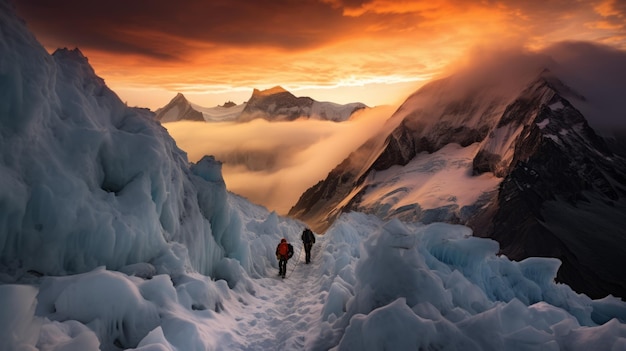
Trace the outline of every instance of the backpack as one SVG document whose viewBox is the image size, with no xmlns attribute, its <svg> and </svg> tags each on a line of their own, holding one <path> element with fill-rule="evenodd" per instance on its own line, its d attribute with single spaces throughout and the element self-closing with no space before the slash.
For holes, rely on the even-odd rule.
<svg viewBox="0 0 626 351">
<path fill-rule="evenodd" d="M 293 254 L 293 246 L 290 244 L 286 242 L 282 242 L 278 245 L 278 249 L 277 250 L 279 255 L 283 257 L 286 257 L 291 258 Z"/>
</svg>

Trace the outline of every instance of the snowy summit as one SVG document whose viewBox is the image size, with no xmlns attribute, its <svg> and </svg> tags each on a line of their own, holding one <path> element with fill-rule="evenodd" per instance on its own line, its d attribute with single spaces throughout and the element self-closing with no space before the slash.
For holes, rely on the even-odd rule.
<svg viewBox="0 0 626 351">
<path fill-rule="evenodd" d="M 310 265 L 305 264 L 299 240 L 305 224 L 269 212 L 226 190 L 219 165 L 211 156 L 190 165 L 185 154 L 147 110 L 128 108 L 97 76 L 79 50 L 60 50 L 50 56 L 29 32 L 7 0 L 0 0 L 0 350 L 137 350 L 148 351 L 231 350 L 622 350 L 626 348 L 626 303 L 611 297 L 595 301 L 553 280 L 560 261 L 547 258 L 530 258 L 517 263 L 496 255 L 499 245 L 495 241 L 473 237 L 469 228 L 461 225 L 404 223 L 397 219 L 386 221 L 357 212 L 341 216 L 324 235 L 317 235 Z M 297 248 L 284 280 L 279 278 L 275 250 L 280 238 L 285 238 Z"/>
</svg>

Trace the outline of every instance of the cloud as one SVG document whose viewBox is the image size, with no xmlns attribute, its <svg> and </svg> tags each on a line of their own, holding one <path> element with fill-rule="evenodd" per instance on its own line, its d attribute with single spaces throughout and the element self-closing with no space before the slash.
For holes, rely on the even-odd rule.
<svg viewBox="0 0 626 351">
<path fill-rule="evenodd" d="M 150 108 L 166 105 L 163 91 L 188 93 L 195 92 L 211 94 L 280 85 L 292 91 L 310 87 L 362 86 L 373 83 L 394 84 L 425 79 L 443 71 L 448 64 L 467 55 L 469 49 L 478 45 L 487 47 L 515 45 L 536 51 L 562 41 L 590 41 L 608 44 L 626 50 L 626 2 L 615 0 L 590 1 L 546 0 L 509 1 L 489 0 L 471 2 L 458 0 L 279 0 L 268 2 L 248 0 L 189 0 L 179 1 L 151 0 L 90 2 L 81 0 L 29 0 L 16 2 L 19 11 L 41 42 L 50 50 L 60 47 L 80 47 L 98 73 L 116 91 L 134 92 L 143 88 L 142 102 L 155 90 Z M 122 98 L 133 105 L 139 104 L 132 97 L 139 94 L 129 94 Z M 348 100 L 373 104 L 357 95 Z M 380 84 L 376 95 L 385 95 L 385 88 Z"/>
<path fill-rule="evenodd" d="M 543 52 L 553 58 L 559 64 L 553 69 L 562 80 L 586 98 L 585 103 L 579 102 L 575 105 L 588 118 L 588 122 L 602 134 L 609 134 L 613 132 L 626 130 L 626 101 L 625 97 L 626 87 L 626 52 L 602 45 L 583 42 L 562 42 L 546 48 Z"/>
<path fill-rule="evenodd" d="M 223 173 L 228 189 L 281 214 L 285 214 L 297 201 L 304 191 L 326 177 L 331 170 L 379 129 L 393 112 L 393 107 L 379 107 L 357 112 L 350 121 L 340 123 L 312 120 L 300 120 L 289 122 L 269 122 L 259 119 L 246 123 L 225 123 L 177 122 L 164 124 L 181 149 L 186 151 L 190 161 L 195 162 L 205 155 L 212 155 L 223 162 Z"/>
<path fill-rule="evenodd" d="M 314 46 L 345 30 L 341 13 L 326 4 L 309 0 L 299 1 L 277 0 L 270 2 L 242 0 L 191 0 L 175 2 L 160 0 L 143 0 L 131 1 L 113 0 L 97 3 L 79 0 L 61 0 L 57 1 L 32 0 L 17 2 L 18 9 L 27 19 L 28 23 L 39 33 L 45 33 L 46 38 L 54 38 L 58 42 L 68 42 L 87 50 L 92 49 L 128 54 L 140 54 L 157 59 L 177 58 L 182 60 L 194 50 L 203 50 L 215 45 L 224 46 L 258 47 L 263 46 L 287 49 L 298 49 Z"/>
<path fill-rule="evenodd" d="M 249 0 L 187 0 L 174 3 L 165 0 L 107 1 L 97 3 L 79 0 L 31 0 L 17 2 L 17 8 L 47 47 L 79 46 L 89 56 L 91 51 L 143 56 L 156 61 L 194 63 L 193 57 L 210 52 L 218 57 L 224 54 L 251 64 L 264 55 L 228 55 L 229 49 L 248 50 L 270 49 L 267 55 L 290 54 L 324 49 L 327 57 L 331 48 L 340 55 L 357 48 L 362 57 L 386 51 L 393 56 L 406 51 L 408 45 L 448 52 L 444 47 L 467 47 L 486 40 L 528 40 L 537 45 L 564 40 L 607 40 L 626 35 L 625 21 L 626 7 L 622 1 L 572 2 L 568 0 L 492 1 L 470 2 L 458 0 L 303 0 L 299 1 L 279 0 L 264 2 Z"/>
<path fill-rule="evenodd" d="M 442 77 L 450 76 L 450 86 L 455 86 L 454 90 L 445 94 L 450 100 L 456 96 L 466 96 L 476 91 L 491 95 L 513 96 L 539 76 L 543 70 L 548 69 L 579 96 L 583 96 L 585 100 L 571 99 L 571 103 L 582 112 L 591 126 L 601 135 L 611 135 L 613 131 L 626 131 L 626 100 L 623 95 L 626 90 L 626 52 L 606 45 L 585 42 L 567 41 L 554 44 L 538 50 L 533 50 L 515 45 L 507 47 L 492 47 L 478 46 L 469 51 L 467 56 L 448 67 Z"/>
</svg>

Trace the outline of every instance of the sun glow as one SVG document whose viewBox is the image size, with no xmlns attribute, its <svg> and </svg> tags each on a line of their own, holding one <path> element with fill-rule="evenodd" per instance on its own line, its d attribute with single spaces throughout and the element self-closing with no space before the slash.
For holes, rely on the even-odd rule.
<svg viewBox="0 0 626 351">
<path fill-rule="evenodd" d="M 560 41 L 588 41 L 605 43 L 622 50 L 626 48 L 625 8 L 617 1 L 577 2 L 558 0 L 542 3 L 522 1 L 492 2 L 469 2 L 458 0 L 407 1 L 403 0 L 372 0 L 355 3 L 343 0 L 316 0 L 295 2 L 279 7 L 244 0 L 214 1 L 201 4 L 180 4 L 174 9 L 165 1 L 153 1 L 148 8 L 132 5 L 124 11 L 96 11 L 82 3 L 64 7 L 64 0 L 51 4 L 42 0 L 16 3 L 18 8 L 33 31 L 50 51 L 63 46 L 78 46 L 88 58 L 98 74 L 128 103 L 153 109 L 164 106 L 177 92 L 194 97 L 196 103 L 212 106 L 228 100 L 245 101 L 254 88 L 262 89 L 278 85 L 317 99 L 343 103 L 360 101 L 371 106 L 396 103 L 410 93 L 408 87 L 419 87 L 424 81 L 441 75 L 470 52 L 479 48 L 518 46 L 536 50 Z M 122 2 L 111 0 L 111 9 Z M 298 19 L 307 14 L 307 21 Z"/>
</svg>

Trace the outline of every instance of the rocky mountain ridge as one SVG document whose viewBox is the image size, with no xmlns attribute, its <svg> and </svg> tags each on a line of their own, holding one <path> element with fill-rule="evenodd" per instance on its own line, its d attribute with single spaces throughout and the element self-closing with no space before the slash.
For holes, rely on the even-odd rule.
<svg viewBox="0 0 626 351">
<path fill-rule="evenodd" d="M 164 123 L 182 120 L 215 122 L 220 121 L 246 122 L 254 119 L 261 118 L 270 121 L 290 121 L 301 118 L 325 120 L 339 122 L 347 120 L 357 111 L 368 107 L 361 103 L 352 103 L 343 105 L 330 102 L 320 102 L 308 97 L 297 97 L 280 86 L 264 90 L 254 89 L 250 99 L 245 103 L 238 105 L 231 102 L 217 107 L 207 108 L 191 103 L 180 93 L 165 106 L 156 111 L 156 119 Z"/>
<path fill-rule="evenodd" d="M 395 217 L 412 221 L 441 221 L 469 225 L 474 231 L 474 235 L 494 238 L 501 244 L 501 253 L 518 260 L 533 256 L 557 257 L 563 262 L 558 278 L 580 291 L 596 297 L 610 294 L 626 297 L 626 276 L 617 267 L 623 266 L 618 248 L 626 245 L 626 220 L 622 214 L 626 208 L 626 161 L 619 155 L 612 153 L 606 142 L 590 128 L 584 117 L 569 101 L 583 98 L 546 70 L 535 79 L 526 81 L 516 93 L 507 96 L 495 94 L 487 89 L 467 92 L 451 99 L 441 97 L 450 86 L 450 81 L 443 80 L 424 87 L 409 98 L 390 119 L 385 131 L 370 140 L 329 173 L 328 177 L 305 192 L 289 214 L 304 221 L 319 231 L 325 231 L 342 212 L 355 211 L 373 213 L 384 218 Z M 419 199 L 406 180 L 420 175 L 403 171 L 418 160 L 440 153 L 445 146 L 455 144 L 472 151 L 467 162 L 467 175 L 457 179 L 457 184 L 481 177 L 491 177 L 500 184 L 496 187 L 485 187 L 472 204 L 460 204 L 456 193 L 439 190 L 446 197 L 435 202 L 427 199 L 432 190 Z M 395 174 L 383 181 L 380 174 Z M 597 234 L 595 228 L 602 228 L 603 233 Z M 427 207 L 429 201 L 437 205 Z"/>
</svg>

